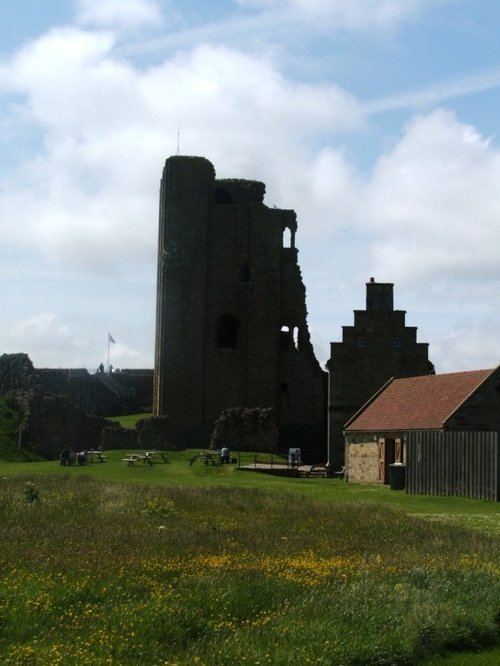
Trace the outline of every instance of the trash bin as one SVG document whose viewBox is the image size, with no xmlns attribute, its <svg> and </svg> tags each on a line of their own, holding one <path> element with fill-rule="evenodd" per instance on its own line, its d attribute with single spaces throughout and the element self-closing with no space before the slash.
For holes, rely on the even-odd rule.
<svg viewBox="0 0 500 666">
<path fill-rule="evenodd" d="M 403 490 L 405 487 L 406 465 L 400 463 L 389 464 L 390 474 L 390 486 L 391 490 Z"/>
</svg>

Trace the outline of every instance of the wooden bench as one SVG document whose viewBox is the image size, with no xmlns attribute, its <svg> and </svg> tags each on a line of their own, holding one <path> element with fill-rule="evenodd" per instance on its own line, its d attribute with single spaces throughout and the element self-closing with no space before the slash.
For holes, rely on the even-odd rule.
<svg viewBox="0 0 500 666">
<path fill-rule="evenodd" d="M 334 478 L 343 479 L 345 478 L 345 471 L 346 469 L 344 465 L 341 469 L 334 472 L 330 475 Z"/>
<path fill-rule="evenodd" d="M 203 453 L 201 454 L 197 454 L 191 458 L 189 462 L 190 466 L 196 461 L 198 460 L 202 462 L 206 465 L 217 465 L 221 464 L 220 457 L 217 453 Z"/>
<path fill-rule="evenodd" d="M 139 457 L 137 456 L 132 456 L 121 459 L 126 462 L 127 462 L 129 467 L 134 465 L 139 459 Z"/>
</svg>

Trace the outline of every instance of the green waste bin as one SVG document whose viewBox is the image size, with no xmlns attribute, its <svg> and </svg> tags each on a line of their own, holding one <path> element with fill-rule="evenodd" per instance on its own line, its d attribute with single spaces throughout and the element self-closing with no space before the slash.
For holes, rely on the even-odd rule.
<svg viewBox="0 0 500 666">
<path fill-rule="evenodd" d="M 405 488 L 406 470 L 406 465 L 399 463 L 389 464 L 390 474 L 390 486 L 391 490 L 402 490 Z"/>
</svg>

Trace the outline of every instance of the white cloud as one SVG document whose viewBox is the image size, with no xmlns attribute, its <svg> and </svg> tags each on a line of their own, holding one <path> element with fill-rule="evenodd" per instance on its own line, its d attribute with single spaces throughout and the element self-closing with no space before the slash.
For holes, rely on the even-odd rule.
<svg viewBox="0 0 500 666">
<path fill-rule="evenodd" d="M 16 172 L 8 188 L 0 194 L 0 216 L 8 222 L 5 235 L 18 245 L 35 245 L 47 259 L 96 270 L 112 270 L 126 259 L 153 261 L 156 252 L 157 192 L 164 157 L 175 152 L 179 125 L 181 153 L 206 155 L 213 161 L 220 175 L 260 178 L 268 182 L 270 193 L 286 206 L 299 204 L 298 191 L 314 197 L 316 210 L 321 211 L 348 180 L 341 155 L 328 149 L 316 156 L 305 148 L 309 139 L 322 133 L 359 127 L 362 122 L 358 104 L 348 93 L 334 85 L 311 85 L 287 81 L 270 63 L 228 49 L 205 46 L 143 71 L 111 58 L 112 41 L 109 36 L 66 29 L 54 31 L 22 50 L 13 59 L 7 80 L 15 91 L 27 95 L 18 122 L 30 120 L 43 130 L 43 146 L 38 155 Z"/>
<path fill-rule="evenodd" d="M 440 360 L 438 372 L 452 372 L 458 370 L 467 370 L 496 367 L 500 364 L 500 341 L 497 333 L 500 323 L 497 317 L 490 317 L 481 320 L 458 324 L 453 331 L 432 341 L 430 353 Z"/>
<path fill-rule="evenodd" d="M 414 15 L 419 8 L 428 2 L 428 0 L 378 0 L 319 0 L 237 0 L 241 6 L 254 7 L 265 9 L 278 9 L 293 13 L 297 16 L 307 20 L 320 21 L 327 21 L 329 25 L 333 25 L 338 29 L 382 29 L 392 27 L 403 20 Z"/>
<path fill-rule="evenodd" d="M 177 29 L 169 29 L 153 38 L 142 39 L 121 47 L 121 53 L 131 55 L 141 53 L 159 52 L 177 48 L 195 47 L 206 43 L 231 45 L 235 48 L 254 53 L 267 53 L 277 57 L 291 56 L 298 44 L 310 41 L 311 51 L 314 52 L 314 44 L 319 34 L 333 41 L 339 33 L 357 33 L 362 31 L 371 38 L 377 38 L 419 15 L 422 9 L 433 4 L 429 0 L 234 0 L 244 10 L 225 15 L 224 19 L 204 22 L 190 22 L 171 12 L 171 22 Z M 297 61 L 293 66 L 297 70 Z"/>
<path fill-rule="evenodd" d="M 29 354 L 32 359 L 39 357 L 44 359 L 44 363 L 57 367 L 64 367 L 65 360 L 78 358 L 83 350 L 84 345 L 74 326 L 67 322 L 61 321 L 53 312 L 41 312 L 16 321 L 2 321 L 2 353 L 15 353 L 23 351 Z"/>
<path fill-rule="evenodd" d="M 92 325 L 81 322 L 77 324 L 63 319 L 54 312 L 40 312 L 21 319 L 1 322 L 0 344 L 2 353 L 14 353 L 23 352 L 28 353 L 36 367 L 86 367 L 91 372 L 95 371 L 100 362 L 107 363 L 104 333 L 100 336 L 94 321 Z M 110 361 L 115 368 L 140 367 L 151 367 L 152 361 L 150 354 L 138 350 L 123 341 L 117 339 L 115 345 L 110 345 L 109 354 Z M 89 368 L 89 360 L 93 361 Z"/>
<path fill-rule="evenodd" d="M 500 275 L 499 261 L 500 233 L 500 192 L 497 187 L 500 177 L 500 153 L 471 126 L 461 123 L 452 113 L 438 110 L 428 115 L 414 119 L 392 151 L 378 161 L 359 214 L 367 221 L 366 229 L 375 235 L 372 261 L 376 274 L 391 275 L 398 283 L 419 280 L 427 284 L 441 280 L 460 283 L 472 279 L 498 279 Z"/>
<path fill-rule="evenodd" d="M 85 25 L 104 27 L 118 27 L 128 29 L 137 29 L 148 26 L 158 26 L 162 24 L 163 20 L 160 3 L 156 0 L 76 0 L 77 21 Z"/>
<path fill-rule="evenodd" d="M 399 109 L 412 108 L 429 109 L 447 100 L 498 88 L 500 87 L 500 69 L 496 67 L 443 82 L 432 84 L 416 90 L 402 91 L 392 95 L 370 100 L 364 103 L 364 109 L 367 114 L 374 114 Z"/>
<path fill-rule="evenodd" d="M 82 297 L 82 307 L 67 315 L 56 303 L 30 305 L 38 313 L 2 323 L 1 350 L 19 351 L 23 344 L 39 365 L 84 365 L 87 359 L 103 360 L 95 331 L 111 327 L 118 343 L 112 350 L 114 366 L 151 366 L 151 356 L 134 351 L 151 343 L 153 327 L 124 344 L 111 299 L 96 295 L 99 311 L 91 323 L 80 323 L 92 315 L 92 296 L 77 287 L 82 275 L 126 274 L 154 299 L 144 274 L 153 273 L 156 255 L 158 189 L 164 158 L 175 152 L 180 127 L 180 153 L 204 155 L 214 163 L 218 176 L 258 178 L 267 184 L 267 204 L 294 209 L 298 212 L 300 261 L 307 289 L 313 334 L 325 355 L 328 340 L 341 338 L 341 324 L 350 324 L 353 305 L 344 300 L 353 282 L 361 293 L 369 276 L 392 282 L 410 298 L 401 298 L 402 308 L 412 305 L 411 324 L 427 326 L 425 304 L 452 301 L 440 333 L 433 333 L 431 359 L 439 354 L 444 362 L 440 370 L 466 367 L 465 363 L 483 365 L 481 351 L 473 348 L 481 325 L 459 321 L 456 312 L 480 300 L 481 306 L 470 316 L 499 330 L 489 308 L 498 307 L 500 273 L 498 266 L 500 195 L 500 162 L 498 150 L 475 129 L 443 110 L 413 119 L 390 151 L 378 161 L 373 172 L 361 177 L 339 146 L 340 134 L 364 130 L 364 107 L 347 91 L 333 84 L 301 83 L 285 77 L 271 59 L 244 54 L 236 48 L 201 45 L 151 66 L 136 67 L 117 53 L 115 29 L 121 24 L 152 25 L 158 3 L 80 3 L 80 19 L 88 25 L 105 25 L 111 32 L 93 32 L 69 27 L 57 29 L 26 45 L 0 67 L 0 90 L 12 95 L 9 115 L 2 120 L 15 137 L 38 132 L 38 150 L 6 178 L 0 194 L 3 252 L 28 250 L 42 266 L 49 262 L 72 275 L 75 300 Z M 370 2 L 265 2 L 266 15 L 293 10 L 293 16 L 340 28 L 389 27 L 410 16 L 425 3 L 382 0 Z M 342 300 L 344 317 L 332 324 Z M 496 348 L 492 337 L 486 341 L 493 353 Z M 136 325 L 120 321 L 124 330 Z M 124 299 L 131 284 L 123 286 Z M 125 6 L 121 18 L 116 8 Z"/>
</svg>

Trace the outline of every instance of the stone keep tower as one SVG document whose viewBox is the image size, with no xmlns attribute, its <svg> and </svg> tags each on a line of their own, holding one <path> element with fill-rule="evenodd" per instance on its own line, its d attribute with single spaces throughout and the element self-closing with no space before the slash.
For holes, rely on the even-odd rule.
<svg viewBox="0 0 500 666">
<path fill-rule="evenodd" d="M 328 450 L 329 466 L 337 468 L 344 462 L 344 445 L 343 426 L 391 377 L 401 378 L 434 373 L 434 367 L 428 358 L 428 343 L 417 343 L 417 328 L 404 325 L 406 312 L 393 309 L 393 283 L 376 283 L 373 277 L 366 285 L 366 310 L 354 311 L 354 326 L 344 326 L 342 342 L 332 342 L 329 364 L 329 421 Z"/>
<path fill-rule="evenodd" d="M 206 158 L 175 156 L 166 160 L 161 183 L 158 268 L 154 398 L 154 415 L 169 415 L 173 419 L 178 439 L 183 444 L 206 445 L 214 422 L 223 409 L 234 406 L 275 408 L 280 432 L 280 447 L 299 446 L 323 459 L 326 413 L 326 376 L 314 356 L 306 320 L 305 288 L 302 281 L 295 248 L 296 216 L 293 211 L 269 208 L 263 203 L 265 187 L 261 182 L 234 179 L 216 180 L 213 166 Z"/>
</svg>

